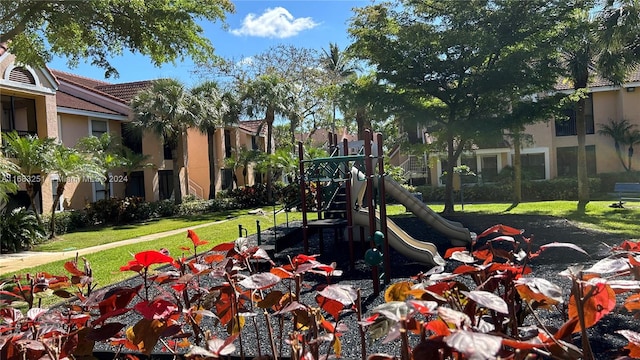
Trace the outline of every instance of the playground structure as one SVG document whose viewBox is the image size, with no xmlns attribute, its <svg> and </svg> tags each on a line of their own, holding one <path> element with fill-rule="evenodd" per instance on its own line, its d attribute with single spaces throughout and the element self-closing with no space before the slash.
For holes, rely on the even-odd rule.
<svg viewBox="0 0 640 360">
<path fill-rule="evenodd" d="M 385 284 L 390 282 L 390 246 L 407 257 L 428 265 L 443 265 L 444 261 L 438 252 L 434 244 L 413 238 L 387 217 L 385 198 L 387 193 L 404 206 L 416 216 L 438 232 L 449 238 L 453 246 L 465 246 L 471 242 L 472 234 L 462 224 L 450 221 L 442 217 L 392 179 L 385 175 L 383 157 L 383 143 L 382 134 L 377 135 L 375 153 L 373 147 L 373 135 L 368 129 L 365 133 L 364 145 L 357 154 L 350 154 L 347 139 L 343 140 L 342 153 L 335 134 L 329 134 L 329 157 L 304 160 L 304 149 L 302 143 L 298 143 L 299 161 L 299 173 L 301 208 L 303 217 L 303 244 L 305 253 L 309 252 L 308 240 L 310 229 L 319 229 L 320 251 L 323 251 L 323 230 L 327 228 L 333 229 L 336 235 L 344 229 L 348 240 L 350 267 L 354 267 L 355 261 L 354 238 L 354 227 L 358 225 L 360 233 L 360 241 L 364 243 L 366 229 L 368 231 L 369 249 L 365 255 L 366 261 L 372 265 L 372 276 L 374 280 L 374 291 L 378 293 L 379 279 L 377 264 L 383 264 Z M 306 214 L 310 210 L 316 210 L 319 220 L 309 221 Z M 315 188 L 314 204 L 308 204 L 307 195 L 311 188 Z M 374 200 L 374 188 L 377 189 L 377 201 Z M 375 246 L 383 247 L 380 252 Z"/>
</svg>

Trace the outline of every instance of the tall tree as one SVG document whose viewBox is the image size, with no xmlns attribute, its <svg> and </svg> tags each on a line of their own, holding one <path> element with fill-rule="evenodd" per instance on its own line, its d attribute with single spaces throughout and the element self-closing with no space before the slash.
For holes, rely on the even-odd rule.
<svg viewBox="0 0 640 360">
<path fill-rule="evenodd" d="M 216 183 L 216 177 L 215 162 L 216 158 L 215 147 L 215 131 L 224 124 L 224 114 L 229 111 L 229 104 L 224 101 L 223 95 L 219 88 L 217 83 L 212 81 L 206 81 L 191 89 L 193 107 L 192 112 L 196 117 L 196 124 L 199 130 L 207 136 L 207 149 L 209 161 L 209 178 L 210 182 L 209 191 L 209 199 L 215 199 Z"/>
<path fill-rule="evenodd" d="M 540 0 L 532 1 L 507 0 L 501 1 L 486 0 L 469 2 L 452 1 L 432 2 L 398 1 L 390 5 L 380 4 L 357 9 L 349 30 L 355 41 L 350 48 L 357 57 L 370 63 L 376 70 L 378 78 L 391 86 L 399 103 L 412 103 L 426 111 L 431 105 L 440 108 L 439 115 L 428 119 L 440 125 L 438 136 L 446 142 L 445 214 L 453 211 L 453 169 L 465 146 L 489 127 L 497 128 L 495 114 L 508 111 L 510 102 L 510 93 L 528 83 L 533 75 L 547 67 L 554 67 L 557 59 L 548 50 L 557 47 L 559 23 L 571 8 L 560 0 L 544 1 Z"/>
<path fill-rule="evenodd" d="M 622 83 L 629 71 L 637 66 L 640 61 L 640 24 L 638 20 L 640 16 L 640 4 L 634 0 L 608 0 L 604 1 L 592 0 L 577 1 L 574 12 L 566 18 L 566 33 L 562 48 L 567 66 L 567 75 L 576 93 L 580 95 L 576 103 L 576 128 L 578 147 L 577 157 L 578 199 L 577 209 L 578 213 L 584 213 L 590 197 L 587 168 L 586 147 L 586 118 L 585 113 L 586 95 L 590 78 L 595 74 L 618 85 Z"/>
<path fill-rule="evenodd" d="M 96 160 L 86 153 L 82 153 L 72 148 L 68 148 L 62 144 L 56 144 L 53 148 L 48 161 L 44 170 L 50 173 L 56 173 L 58 178 L 55 196 L 51 209 L 51 217 L 49 221 L 49 238 L 52 239 L 56 237 L 55 224 L 55 217 L 58 204 L 64 193 L 65 188 L 68 182 L 78 181 L 82 178 L 91 178 L 103 182 L 105 177 L 104 169 L 100 160 Z"/>
<path fill-rule="evenodd" d="M 331 122 L 331 129 L 334 134 L 336 131 L 335 121 L 336 123 L 337 97 L 339 93 L 338 88 L 346 79 L 356 73 L 357 67 L 354 63 L 351 57 L 347 56 L 345 52 L 340 50 L 340 49 L 336 43 L 329 43 L 329 50 L 323 49 L 323 54 L 320 59 L 320 63 L 328 78 L 330 84 L 325 92 L 326 92 L 330 100 L 332 113 Z"/>
<path fill-rule="evenodd" d="M 273 148 L 272 140 L 273 136 L 273 124 L 277 116 L 285 116 L 289 115 L 293 100 L 291 96 L 289 84 L 283 79 L 274 73 L 262 75 L 253 80 L 246 83 L 243 92 L 242 98 L 249 116 L 254 116 L 258 114 L 264 114 L 263 124 L 267 126 L 267 154 L 273 154 Z M 272 177 L 271 171 L 267 171 L 267 194 L 269 203 L 273 200 Z"/>
<path fill-rule="evenodd" d="M 53 148 L 54 139 L 50 138 L 40 138 L 31 135 L 23 136 L 18 135 L 15 131 L 4 136 L 8 146 L 7 150 L 8 156 L 16 159 L 16 165 L 20 168 L 19 183 L 24 183 L 31 207 L 39 223 L 43 224 L 35 203 L 35 198 L 37 194 L 38 188 L 43 179 L 43 168 L 46 168 L 46 163 Z"/>
<path fill-rule="evenodd" d="M 390 106 L 388 100 L 387 93 L 388 87 L 378 81 L 376 74 L 370 73 L 363 75 L 352 74 L 339 88 L 339 96 L 338 105 L 345 118 L 345 126 L 349 127 L 349 119 L 355 119 L 359 139 L 364 139 L 364 132 L 368 129 L 372 129 L 372 122 L 379 122 L 389 117 L 388 110 Z"/>
<path fill-rule="evenodd" d="M 0 43 L 9 44 L 9 49 L 21 63 L 44 66 L 55 55 L 66 56 L 71 66 L 76 65 L 82 60 L 90 59 L 92 64 L 105 69 L 105 77 L 119 74 L 110 62 L 114 55 L 121 55 L 126 50 L 149 56 L 155 65 L 184 59 L 188 55 L 198 61 L 210 61 L 215 51 L 210 41 L 206 36 L 199 20 L 217 21 L 225 19 L 225 13 L 235 11 L 230 0 L 197 0 L 174 1 L 168 0 L 142 1 L 116 0 L 62 1 L 21 0 L 2 2 L 0 9 Z"/>
<path fill-rule="evenodd" d="M 173 168 L 173 183 L 174 189 L 173 194 L 175 203 L 179 205 L 182 201 L 182 189 L 180 175 L 181 170 L 187 166 L 186 135 L 187 129 L 196 125 L 195 117 L 192 113 L 190 95 L 182 83 L 174 79 L 161 79 L 153 82 L 152 86 L 140 92 L 131 102 L 131 106 L 134 119 L 132 124 L 143 131 L 149 131 L 162 139 L 165 145 L 171 148 Z"/>
</svg>

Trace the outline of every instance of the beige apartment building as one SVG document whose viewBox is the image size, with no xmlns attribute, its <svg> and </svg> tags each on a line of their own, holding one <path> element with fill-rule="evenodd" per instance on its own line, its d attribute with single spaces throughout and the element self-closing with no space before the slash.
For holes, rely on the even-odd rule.
<svg viewBox="0 0 640 360">
<path fill-rule="evenodd" d="M 131 120 L 129 101 L 140 91 L 150 86 L 152 81 L 143 81 L 115 84 L 59 71 L 16 64 L 12 55 L 7 52 L 0 55 L 0 99 L 2 106 L 0 134 L 15 131 L 22 135 L 36 135 L 42 138 L 48 137 L 57 139 L 67 146 L 74 147 L 80 138 L 92 135 L 99 136 L 106 132 L 122 137 L 123 143 L 136 152 L 149 155 L 149 166 L 126 175 L 129 183 L 125 186 L 122 170 L 111 173 L 112 180 L 109 191 L 110 197 L 143 196 L 147 202 L 171 198 L 173 190 L 172 178 L 173 161 L 170 150 L 163 145 L 161 137 L 146 131 L 141 138 L 133 136 L 128 130 Z M 225 168 L 224 157 L 235 156 L 234 151 L 242 146 L 265 150 L 266 129 L 258 133 L 259 121 L 242 121 L 236 125 L 218 129 L 215 134 L 216 158 L 210 160 L 207 151 L 207 136 L 194 129 L 190 129 L 187 135 L 188 163 L 180 172 L 182 193 L 206 199 L 209 195 L 209 161 L 216 165 L 216 190 L 232 187 L 228 180 L 230 173 Z M 107 192 L 102 184 L 86 179 L 80 179 L 67 184 L 64 197 L 58 205 L 59 209 L 80 209 L 90 203 L 104 198 Z M 58 178 L 56 174 L 42 174 L 42 180 L 38 185 L 37 211 L 50 211 Z M 11 199 L 18 204 L 24 204 L 25 196 L 23 185 L 20 192 Z M 255 181 L 253 171 L 249 171 L 248 186 Z"/>
<path fill-rule="evenodd" d="M 586 102 L 587 128 L 586 143 L 588 170 L 590 176 L 600 173 L 622 172 L 624 169 L 616 155 L 613 138 L 597 133 L 602 126 L 624 119 L 635 125 L 640 131 L 640 70 L 630 74 L 626 82 L 622 86 L 617 86 L 601 79 L 594 79 L 589 88 L 589 96 Z M 530 140 L 524 144 L 521 151 L 522 167 L 528 178 L 534 180 L 553 179 L 559 177 L 575 177 L 577 173 L 576 161 L 577 157 L 577 141 L 574 111 L 566 110 L 569 120 L 561 121 L 553 119 L 525 127 L 525 133 L 531 136 Z M 514 150 L 506 140 L 502 146 L 490 148 L 479 147 L 462 155 L 457 165 L 466 164 L 477 174 L 478 178 L 470 181 L 492 182 L 503 168 L 513 164 Z M 414 184 L 443 185 L 440 175 L 443 171 L 444 157 L 437 154 L 408 155 L 397 149 L 391 153 L 392 164 L 402 166 Z M 419 126 L 413 136 L 415 142 L 427 143 L 431 141 L 428 132 Z M 632 169 L 640 170 L 640 156 L 636 155 L 632 159 Z M 556 90 L 569 93 L 573 91 L 567 86 Z M 623 155 L 626 162 L 626 147 Z"/>
</svg>

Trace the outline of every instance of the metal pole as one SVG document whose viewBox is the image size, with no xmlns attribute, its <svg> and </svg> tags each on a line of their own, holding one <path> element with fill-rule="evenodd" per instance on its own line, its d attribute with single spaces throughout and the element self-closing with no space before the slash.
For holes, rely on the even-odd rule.
<svg viewBox="0 0 640 360">
<path fill-rule="evenodd" d="M 369 217 L 369 237 L 370 247 L 374 248 L 374 244 L 373 237 L 376 230 L 376 211 L 373 205 L 373 175 L 372 152 L 372 135 L 371 130 L 367 129 L 365 132 L 365 163 L 367 187 L 367 205 Z M 376 296 L 379 292 L 379 281 L 378 266 L 372 266 L 372 274 L 374 293 Z"/>
<path fill-rule="evenodd" d="M 304 253 L 307 254 L 309 253 L 308 230 L 307 207 L 306 200 L 306 190 L 304 174 L 304 157 L 302 141 L 298 143 L 299 163 L 300 183 L 301 205 L 303 228 L 303 241 Z"/>
<path fill-rule="evenodd" d="M 384 276 L 386 284 L 390 283 L 390 251 L 388 237 L 387 215 L 386 211 L 385 182 L 385 176 L 383 158 L 383 137 L 380 132 L 377 136 L 377 143 L 378 155 L 377 159 L 378 163 L 378 191 L 380 199 L 380 217 L 381 231 L 384 236 L 384 266 L 385 272 Z"/>
<path fill-rule="evenodd" d="M 241 224 L 239 224 L 238 227 L 239 235 L 237 236 L 242 237 L 242 231 L 243 229 Z"/>
<path fill-rule="evenodd" d="M 257 245 L 260 246 L 261 244 L 261 232 L 260 221 L 258 220 L 256 220 L 257 236 Z M 274 240 L 275 242 L 275 239 Z"/>
</svg>

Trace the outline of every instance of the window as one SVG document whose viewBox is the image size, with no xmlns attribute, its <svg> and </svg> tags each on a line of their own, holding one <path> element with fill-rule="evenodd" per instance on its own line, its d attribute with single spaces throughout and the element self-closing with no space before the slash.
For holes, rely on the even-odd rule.
<svg viewBox="0 0 640 360">
<path fill-rule="evenodd" d="M 557 149 L 557 172 L 559 177 L 577 177 L 577 147 L 563 147 Z M 586 147 L 587 169 L 587 174 L 593 177 L 596 173 L 596 153 L 594 144 Z"/>
<path fill-rule="evenodd" d="M 232 154 L 231 135 L 229 130 L 224 130 L 224 136 L 225 154 L 225 158 L 231 158 Z"/>
<path fill-rule="evenodd" d="M 108 125 L 107 121 L 103 120 L 91 120 L 91 124 L 90 122 L 91 127 L 90 131 L 92 136 L 99 137 L 108 132 Z"/>
<path fill-rule="evenodd" d="M 94 189 L 94 201 L 104 200 L 106 197 L 106 190 L 103 183 L 99 182 L 95 182 L 93 183 Z"/>
<path fill-rule="evenodd" d="M 234 188 L 233 187 L 233 173 L 232 169 L 229 169 L 225 168 L 223 169 L 222 170 L 222 189 L 226 190 Z"/>
<path fill-rule="evenodd" d="M 37 123 L 35 105 L 35 100 L 4 95 L 0 97 L 1 108 L 0 119 L 0 127 L 3 132 L 17 131 L 19 135 L 33 134 L 37 134 Z"/>
<path fill-rule="evenodd" d="M 259 150 L 259 144 L 257 136 L 251 136 L 251 145 L 252 150 Z"/>
<path fill-rule="evenodd" d="M 545 179 L 546 170 L 545 167 L 545 157 L 544 153 L 539 153 L 537 154 L 521 154 L 520 158 L 521 160 L 521 167 L 524 179 L 531 180 L 541 180 Z"/>
<path fill-rule="evenodd" d="M 138 154 L 142 154 L 142 137 L 140 133 L 134 130 L 130 123 L 123 123 L 121 126 L 121 134 L 123 145 L 124 145 L 135 153 Z"/>
<path fill-rule="evenodd" d="M 159 196 L 160 200 L 170 199 L 173 194 L 173 170 L 158 170 L 159 184 Z"/>
<path fill-rule="evenodd" d="M 128 180 L 125 191 L 127 197 L 145 197 L 144 176 L 144 171 L 135 171 L 127 174 Z"/>
<path fill-rule="evenodd" d="M 483 182 L 495 182 L 497 178 L 498 174 L 498 164 L 497 155 L 490 156 L 481 156 L 481 174 Z"/>
<path fill-rule="evenodd" d="M 58 179 L 52 179 L 51 184 L 52 182 L 52 201 L 55 201 L 57 196 L 57 188 L 59 183 Z M 63 211 L 64 209 L 63 203 L 64 199 L 62 195 L 59 200 L 58 204 L 56 204 L 56 211 Z"/>
<path fill-rule="evenodd" d="M 164 160 L 172 160 L 173 158 L 173 150 L 170 142 L 169 142 L 165 140 L 163 144 L 163 156 Z"/>
<path fill-rule="evenodd" d="M 573 107 L 565 110 L 565 116 L 569 119 L 563 120 L 556 120 L 555 123 L 556 136 L 572 136 L 577 135 L 576 128 L 576 111 L 575 107 Z M 586 134 L 594 134 L 593 102 L 592 94 L 588 94 L 590 95 L 585 100 L 585 112 L 586 130 Z"/>
</svg>

